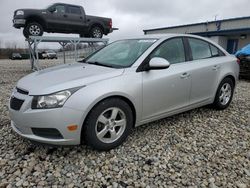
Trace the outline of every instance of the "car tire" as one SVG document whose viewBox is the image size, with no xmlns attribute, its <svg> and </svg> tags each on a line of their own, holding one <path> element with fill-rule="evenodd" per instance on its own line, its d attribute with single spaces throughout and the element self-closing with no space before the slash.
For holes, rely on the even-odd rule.
<svg viewBox="0 0 250 188">
<path fill-rule="evenodd" d="M 98 26 L 95 26 L 91 28 L 90 33 L 90 37 L 95 38 L 102 38 L 103 36 L 103 32 L 102 28 Z"/>
<path fill-rule="evenodd" d="M 215 99 L 213 105 L 214 108 L 219 110 L 223 110 L 227 108 L 230 104 L 232 100 L 234 92 L 234 87 L 235 87 L 232 79 L 227 77 L 228 78 L 223 79 L 218 88 L 216 94 Z"/>
<path fill-rule="evenodd" d="M 25 38 L 29 38 L 29 36 L 41 36 L 43 35 L 43 31 L 44 31 L 42 26 L 39 23 L 35 22 L 31 22 L 30 24 L 29 22 L 23 30 L 23 34 Z"/>
<path fill-rule="evenodd" d="M 82 139 L 84 143 L 94 149 L 102 151 L 106 151 L 114 148 L 122 144 L 126 139 L 130 133 L 132 129 L 133 125 L 133 115 L 130 106 L 124 101 L 118 98 L 110 98 L 105 100 L 104 100 L 94 106 L 87 117 L 83 126 L 82 133 Z"/>
</svg>

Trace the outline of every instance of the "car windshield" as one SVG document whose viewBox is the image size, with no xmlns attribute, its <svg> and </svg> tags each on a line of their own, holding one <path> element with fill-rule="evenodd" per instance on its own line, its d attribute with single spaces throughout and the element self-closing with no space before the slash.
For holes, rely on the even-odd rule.
<svg viewBox="0 0 250 188">
<path fill-rule="evenodd" d="M 132 39 L 128 40 L 123 40 L 112 43 L 93 54 L 84 60 L 84 62 L 92 64 L 100 65 L 109 67 L 120 68 L 130 67 L 152 44 L 157 40 L 155 39 Z"/>
</svg>

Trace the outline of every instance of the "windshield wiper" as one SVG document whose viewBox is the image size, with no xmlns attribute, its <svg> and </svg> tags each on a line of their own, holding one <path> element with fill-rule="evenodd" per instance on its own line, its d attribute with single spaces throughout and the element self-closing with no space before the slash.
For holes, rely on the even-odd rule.
<svg viewBox="0 0 250 188">
<path fill-rule="evenodd" d="M 79 60 L 76 62 L 82 63 L 86 63 L 86 60 L 84 59 L 80 60 Z"/>
<path fill-rule="evenodd" d="M 114 68 L 114 66 L 113 65 L 101 63 L 96 61 L 92 62 L 90 61 L 88 61 L 85 63 L 97 65 L 101 66 Z"/>
</svg>

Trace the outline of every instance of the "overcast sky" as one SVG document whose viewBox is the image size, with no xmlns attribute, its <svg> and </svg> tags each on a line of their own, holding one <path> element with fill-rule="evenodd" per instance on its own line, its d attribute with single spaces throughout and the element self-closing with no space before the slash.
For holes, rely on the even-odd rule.
<svg viewBox="0 0 250 188">
<path fill-rule="evenodd" d="M 41 9 L 52 3 L 58 2 L 62 2 L 80 5 L 84 7 L 87 14 L 113 18 L 113 26 L 119 28 L 119 31 L 115 31 L 108 36 L 112 41 L 117 39 L 131 37 L 129 36 L 143 35 L 143 29 L 172 26 L 191 23 L 210 21 L 214 20 L 217 14 L 217 19 L 231 18 L 234 17 L 250 16 L 249 9 L 249 0 L 229 0 L 225 1 L 215 0 L 167 0 L 0 0 L 0 43 L 1 47 L 12 44 L 17 44 L 18 47 L 24 47 L 24 39 L 21 29 L 16 29 L 12 27 L 12 19 L 14 10 L 22 8 L 36 8 Z M 44 34 L 48 36 L 66 36 L 53 33 L 54 34 Z M 66 35 L 69 36 L 79 36 L 77 35 Z"/>
</svg>

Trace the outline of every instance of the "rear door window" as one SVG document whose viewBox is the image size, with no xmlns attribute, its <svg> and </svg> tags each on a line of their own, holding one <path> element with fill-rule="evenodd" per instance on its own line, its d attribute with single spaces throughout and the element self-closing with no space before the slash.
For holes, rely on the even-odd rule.
<svg viewBox="0 0 250 188">
<path fill-rule="evenodd" d="M 213 57 L 225 56 L 225 55 L 221 50 L 214 46 L 215 45 L 210 44 L 210 45 L 212 56 Z"/>
<path fill-rule="evenodd" d="M 73 14 L 81 15 L 79 14 L 81 14 L 81 10 L 80 7 L 70 6 L 68 6 L 68 13 Z"/>
<path fill-rule="evenodd" d="M 210 48 L 210 44 L 208 42 L 198 39 L 192 38 L 190 38 L 188 39 L 192 54 L 193 60 L 204 59 L 212 57 L 212 54 Z"/>
</svg>

